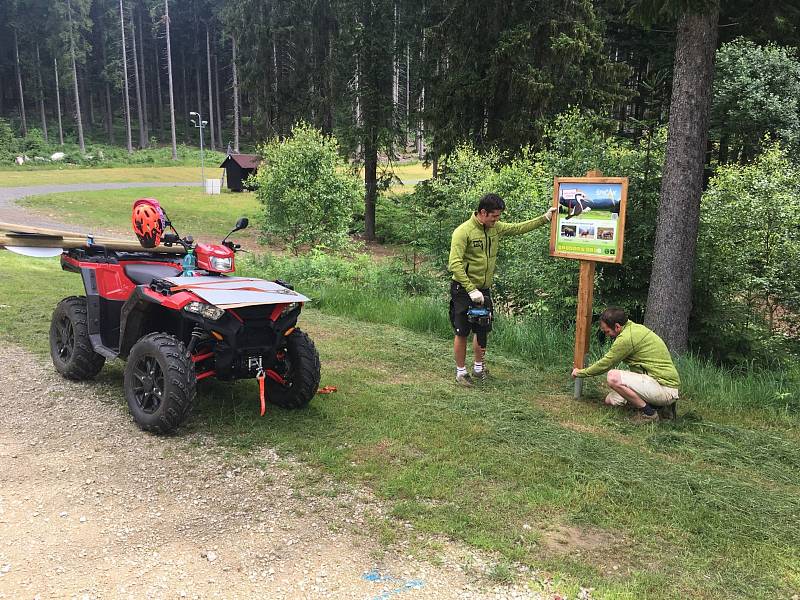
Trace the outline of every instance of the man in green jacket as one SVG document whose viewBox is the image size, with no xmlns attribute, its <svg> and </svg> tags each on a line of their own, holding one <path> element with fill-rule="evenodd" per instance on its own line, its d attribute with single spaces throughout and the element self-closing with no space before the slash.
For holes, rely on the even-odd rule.
<svg viewBox="0 0 800 600">
<path fill-rule="evenodd" d="M 605 310 L 600 316 L 599 326 L 606 335 L 614 339 L 611 348 L 601 359 L 584 369 L 573 368 L 572 377 L 588 377 L 598 375 L 608 371 L 607 381 L 612 390 L 605 398 L 605 404 L 619 406 L 628 403 L 640 410 L 633 420 L 638 423 L 656 422 L 659 418 L 659 409 L 673 408 L 672 413 L 674 418 L 674 407 L 679 395 L 680 379 L 667 346 L 659 336 L 645 326 L 629 320 L 624 310 L 612 307 Z M 630 367 L 630 371 L 611 369 L 623 361 Z"/>
<path fill-rule="evenodd" d="M 467 338 L 473 331 L 474 376 L 482 382 L 488 378 L 488 371 L 483 364 L 487 343 L 487 337 L 491 327 L 491 318 L 483 319 L 484 323 L 468 321 L 467 312 L 473 306 L 485 307 L 491 316 L 493 310 L 490 290 L 501 239 L 506 236 L 523 234 L 548 223 L 557 208 L 553 207 L 537 218 L 518 223 L 506 223 L 498 222 L 506 204 L 498 194 L 486 194 L 481 199 L 476 210 L 470 218 L 455 229 L 452 235 L 448 269 L 452 273 L 450 311 L 450 319 L 455 332 L 454 351 L 456 366 L 456 383 L 468 387 L 473 385 L 472 380 L 465 367 Z"/>
</svg>

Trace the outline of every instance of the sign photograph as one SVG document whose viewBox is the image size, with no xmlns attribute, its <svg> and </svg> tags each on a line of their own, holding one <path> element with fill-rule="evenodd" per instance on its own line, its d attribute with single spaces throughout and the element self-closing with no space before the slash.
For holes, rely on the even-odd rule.
<svg viewBox="0 0 800 600">
<path fill-rule="evenodd" d="M 554 181 L 554 204 L 558 209 L 551 229 L 550 254 L 556 256 L 604 262 L 618 263 L 622 262 L 626 199 L 628 178 L 610 177 L 557 178 Z"/>
</svg>

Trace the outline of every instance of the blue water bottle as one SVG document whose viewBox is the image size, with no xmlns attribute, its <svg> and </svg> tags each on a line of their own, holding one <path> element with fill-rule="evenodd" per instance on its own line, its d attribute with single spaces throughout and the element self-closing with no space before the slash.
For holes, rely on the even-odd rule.
<svg viewBox="0 0 800 600">
<path fill-rule="evenodd" d="M 190 277 L 194 276 L 194 270 L 196 267 L 196 261 L 193 249 L 189 248 L 182 262 L 182 276 L 186 277 Z"/>
</svg>

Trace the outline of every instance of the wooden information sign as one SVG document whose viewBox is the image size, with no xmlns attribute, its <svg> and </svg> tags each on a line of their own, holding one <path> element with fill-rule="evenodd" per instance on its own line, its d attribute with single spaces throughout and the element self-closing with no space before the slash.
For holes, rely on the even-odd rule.
<svg viewBox="0 0 800 600">
<path fill-rule="evenodd" d="M 580 264 L 575 346 L 573 363 L 576 368 L 583 368 L 589 347 L 592 313 L 595 262 L 622 263 L 628 179 L 624 177 L 603 177 L 601 171 L 589 171 L 584 178 L 555 178 L 553 204 L 558 210 L 551 221 L 550 256 L 579 259 Z M 575 398 L 580 398 L 582 385 L 581 379 L 575 379 Z"/>
</svg>

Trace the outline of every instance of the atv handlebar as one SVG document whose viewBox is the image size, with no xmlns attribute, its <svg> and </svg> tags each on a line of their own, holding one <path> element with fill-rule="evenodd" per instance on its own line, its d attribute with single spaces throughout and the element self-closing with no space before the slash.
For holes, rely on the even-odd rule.
<svg viewBox="0 0 800 600">
<path fill-rule="evenodd" d="M 162 237 L 162 243 L 168 247 L 177 244 L 182 245 L 186 251 L 190 250 L 194 244 L 193 236 L 189 235 L 182 239 L 170 221 L 167 218 L 166 224 L 173 232 L 164 233 Z M 221 244 L 234 252 L 241 251 L 241 245 L 228 240 L 228 237 L 235 232 L 247 228 L 249 224 L 249 220 L 245 217 L 240 217 L 237 221 L 235 227 L 223 239 Z"/>
</svg>

